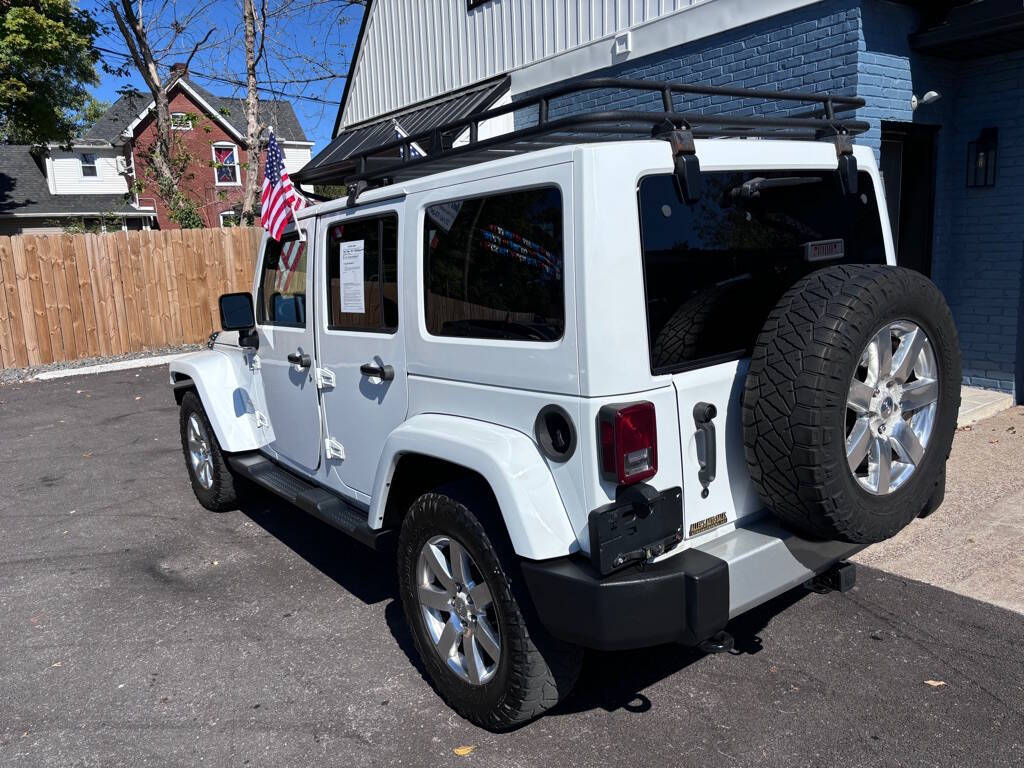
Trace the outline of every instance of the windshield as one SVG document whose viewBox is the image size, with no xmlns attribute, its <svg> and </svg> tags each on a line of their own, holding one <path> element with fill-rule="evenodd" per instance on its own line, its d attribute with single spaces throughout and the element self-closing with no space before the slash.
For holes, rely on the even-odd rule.
<svg viewBox="0 0 1024 768">
<path fill-rule="evenodd" d="M 772 307 L 792 284 L 810 271 L 835 263 L 885 263 L 884 240 L 873 186 L 869 174 L 860 173 L 858 194 L 843 195 L 836 174 L 824 171 L 807 172 L 751 171 L 703 173 L 704 189 L 700 200 L 691 205 L 684 203 L 674 174 L 651 175 L 641 180 L 638 191 L 652 372 L 671 372 L 748 355 Z"/>
</svg>

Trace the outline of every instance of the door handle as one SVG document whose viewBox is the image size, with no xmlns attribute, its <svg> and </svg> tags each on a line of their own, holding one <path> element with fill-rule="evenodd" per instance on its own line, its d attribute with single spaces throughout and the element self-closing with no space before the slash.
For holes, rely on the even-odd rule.
<svg viewBox="0 0 1024 768">
<path fill-rule="evenodd" d="M 697 429 L 696 438 L 696 444 L 699 468 L 698 479 L 702 486 L 702 498 L 707 498 L 709 494 L 709 485 L 715 480 L 717 459 L 716 432 L 713 420 L 717 415 L 717 410 L 714 404 L 701 402 L 695 405 L 693 411 L 694 421 Z"/>
<path fill-rule="evenodd" d="M 360 371 L 363 376 L 374 378 L 378 378 L 384 381 L 389 381 L 394 379 L 394 368 L 390 365 L 378 365 L 371 363 L 360 365 Z"/>
<path fill-rule="evenodd" d="M 299 351 L 288 354 L 287 357 L 288 362 L 300 367 L 305 368 L 311 367 L 312 363 L 310 355 Z"/>
</svg>

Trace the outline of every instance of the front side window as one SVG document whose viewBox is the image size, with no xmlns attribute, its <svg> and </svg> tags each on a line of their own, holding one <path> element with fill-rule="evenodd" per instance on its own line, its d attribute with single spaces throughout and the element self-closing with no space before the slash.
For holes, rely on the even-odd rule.
<svg viewBox="0 0 1024 768">
<path fill-rule="evenodd" d="M 215 180 L 217 185 L 239 185 L 239 168 L 237 148 L 235 145 L 213 145 Z"/>
<path fill-rule="evenodd" d="M 827 265 L 850 263 L 884 263 L 886 258 L 878 208 L 870 175 L 860 174 L 858 195 L 842 194 L 835 171 L 807 172 L 706 172 L 701 199 L 692 205 L 684 202 L 674 174 L 648 176 L 641 180 L 638 193 L 652 373 L 664 373 L 748 356 L 768 315 L 785 291 L 804 275 Z"/>
<path fill-rule="evenodd" d="M 397 276 L 398 232 L 398 218 L 393 213 L 379 217 L 330 224 L 328 231 L 327 265 L 329 300 L 329 328 L 333 330 L 353 330 L 377 332 L 392 332 L 398 328 L 398 280 Z"/>
<path fill-rule="evenodd" d="M 426 326 L 429 333 L 440 336 L 533 341 L 554 341 L 562 338 L 565 323 L 563 223 L 562 198 L 558 188 L 541 188 L 443 203 L 426 207 L 424 237 Z"/>
<path fill-rule="evenodd" d="M 267 240 L 261 272 L 257 305 L 257 322 L 262 325 L 275 325 L 300 328 L 306 326 L 306 297 L 307 243 L 298 239 L 298 234 L 284 237 L 281 241 Z"/>
<path fill-rule="evenodd" d="M 96 155 L 91 153 L 83 153 L 80 157 L 82 177 L 93 178 L 98 176 L 96 161 Z"/>
</svg>

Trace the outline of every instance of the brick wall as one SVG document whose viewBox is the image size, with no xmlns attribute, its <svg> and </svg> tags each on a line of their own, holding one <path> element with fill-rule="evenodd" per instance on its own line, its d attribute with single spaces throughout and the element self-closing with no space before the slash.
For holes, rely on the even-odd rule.
<svg viewBox="0 0 1024 768">
<path fill-rule="evenodd" d="M 858 94 L 869 102 L 859 114 L 872 123 L 872 130 L 859 140 L 879 149 L 881 121 L 888 120 L 939 125 L 937 154 L 935 216 L 932 277 L 944 293 L 953 312 L 960 335 L 965 383 L 1024 394 L 1014 382 L 1018 356 L 1022 269 L 1024 246 L 1024 217 L 1019 213 L 1024 184 L 1013 170 L 1024 165 L 1024 152 L 1014 148 L 1021 134 L 1020 121 L 1024 116 L 1024 52 L 959 63 L 922 55 L 910 50 L 906 38 L 921 27 L 915 9 L 879 0 L 865 0 L 862 12 L 863 46 L 859 63 Z M 966 189 L 967 144 L 987 125 L 1000 128 L 999 175 L 995 189 Z M 912 112 L 910 101 L 914 94 L 920 96 L 931 89 L 942 93 L 942 100 Z"/>
<path fill-rule="evenodd" d="M 816 91 L 829 91 L 844 95 L 856 94 L 858 45 L 861 41 L 858 3 L 854 0 L 827 0 L 818 4 L 619 65 L 595 74 L 632 78 L 666 80 L 738 87 L 775 87 Z M 551 105 L 550 114 L 552 118 L 594 109 L 661 109 L 658 95 L 638 95 L 609 90 L 602 90 L 566 97 Z M 796 106 L 724 97 L 688 97 L 676 96 L 676 108 L 680 111 L 707 111 L 722 114 L 748 115 L 778 113 L 787 109 L 806 109 L 808 105 Z M 518 128 L 532 123 L 537 117 L 528 110 L 523 110 L 515 115 Z"/>
<path fill-rule="evenodd" d="M 1010 391 L 1023 398 L 1020 326 L 1024 254 L 1024 214 L 1020 213 L 1024 177 L 1015 171 L 1024 164 L 1024 147 L 1019 140 L 1024 127 L 1024 52 L 972 62 L 954 62 L 912 53 L 907 37 L 922 26 L 915 8 L 882 0 L 828 0 L 808 7 L 622 64 L 595 74 L 743 87 L 762 87 L 827 91 L 864 97 L 869 104 L 856 115 L 871 124 L 871 130 L 857 141 L 880 151 L 883 121 L 914 122 L 938 125 L 933 258 L 933 278 L 946 295 L 960 331 L 965 383 Z M 965 189 L 967 144 L 986 126 L 999 127 L 999 177 L 994 189 Z M 658 97 L 613 91 L 597 91 L 565 98 L 551 105 L 551 117 L 599 109 L 661 109 Z M 677 97 L 676 109 L 747 115 L 786 109 L 786 105 L 723 97 Z M 912 112 L 911 97 L 931 90 L 942 92 L 943 100 Z M 516 112 L 517 128 L 536 121 L 535 109 Z"/>
<path fill-rule="evenodd" d="M 220 227 L 219 214 L 242 202 L 243 186 L 224 186 L 215 184 L 215 170 L 211 165 L 213 158 L 213 143 L 228 142 L 238 145 L 238 139 L 226 131 L 220 123 L 212 118 L 181 89 L 177 89 L 171 98 L 170 111 L 196 114 L 199 118 L 192 131 L 177 131 L 173 134 L 182 141 L 195 160 L 181 186 L 187 194 L 199 204 L 200 214 L 206 227 Z M 135 161 L 138 175 L 146 187 L 139 197 L 156 199 L 158 224 L 161 229 L 174 228 L 178 226 L 169 216 L 166 208 L 156 194 L 154 184 L 145 178 L 145 162 L 143 158 L 146 148 L 151 146 L 156 137 L 155 115 L 145 119 L 136 130 L 134 143 Z M 244 182 L 248 153 L 238 146 L 240 182 Z"/>
<path fill-rule="evenodd" d="M 1019 345 L 1022 269 L 1024 249 L 1024 176 L 1024 65 L 1024 51 L 961 63 L 955 90 L 951 93 L 955 117 L 943 130 L 951 138 L 944 147 L 946 158 L 939 185 L 945 188 L 948 234 L 935 275 L 953 310 L 961 336 L 966 382 L 1014 392 L 1016 368 L 1020 377 Z M 999 128 L 999 153 L 995 188 L 966 188 L 967 146 L 986 126 Z M 1017 398 L 1024 396 L 1018 381 Z"/>
</svg>

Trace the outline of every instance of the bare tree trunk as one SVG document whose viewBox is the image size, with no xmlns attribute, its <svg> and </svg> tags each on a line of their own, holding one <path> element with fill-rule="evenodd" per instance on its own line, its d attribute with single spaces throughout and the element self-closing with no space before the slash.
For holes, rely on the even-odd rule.
<svg viewBox="0 0 1024 768">
<path fill-rule="evenodd" d="M 255 0 L 243 0 L 244 39 L 246 60 L 246 94 L 245 105 L 247 125 L 247 161 L 242 212 L 242 223 L 250 225 L 254 222 L 258 190 L 260 151 L 260 139 L 265 126 L 259 121 L 259 97 L 257 87 L 256 68 L 262 55 L 262 43 L 257 51 L 256 11 Z"/>
<path fill-rule="evenodd" d="M 161 78 L 156 57 L 151 46 L 146 24 L 140 16 L 142 3 L 137 14 L 131 0 L 120 0 L 120 8 L 116 0 L 109 0 L 108 7 L 129 50 L 132 61 L 143 78 L 153 97 L 155 106 L 157 138 L 149 152 L 149 157 L 155 177 L 158 193 L 173 213 L 185 198 L 179 189 L 179 181 L 188 163 L 175 163 L 173 158 L 174 146 L 169 106 L 169 91 L 179 77 L 183 76 L 196 53 L 209 39 L 213 32 L 212 27 L 192 49 L 180 72 L 173 72 L 165 81 Z M 179 164 L 183 167 L 181 171 L 175 170 Z"/>
</svg>

